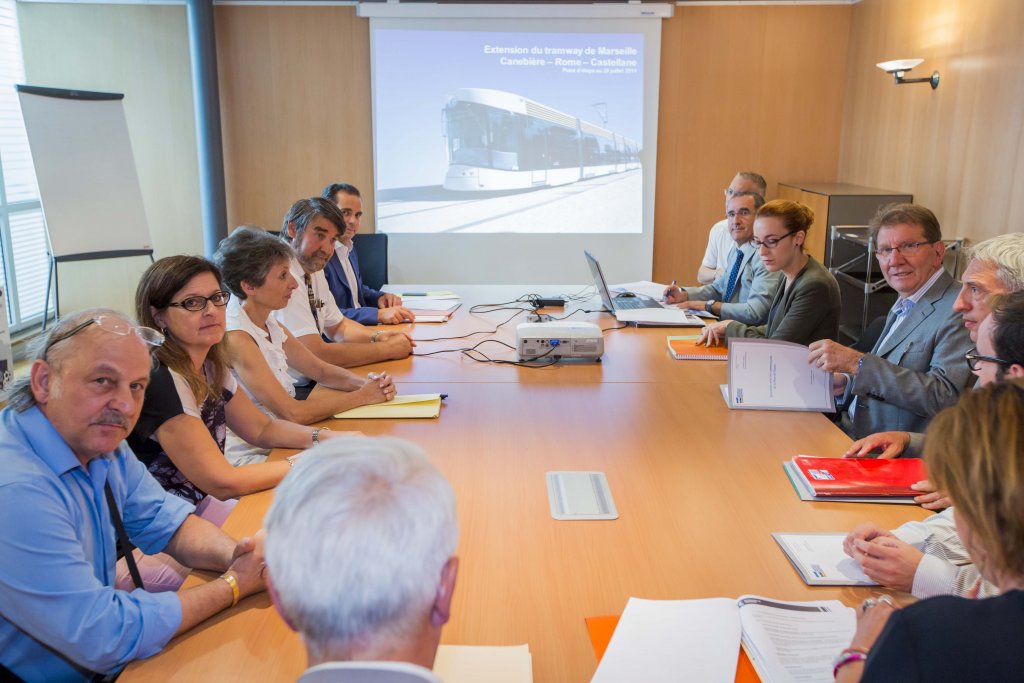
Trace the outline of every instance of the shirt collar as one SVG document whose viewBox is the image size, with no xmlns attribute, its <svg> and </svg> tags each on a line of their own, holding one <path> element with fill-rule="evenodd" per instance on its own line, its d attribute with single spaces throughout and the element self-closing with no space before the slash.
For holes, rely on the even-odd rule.
<svg viewBox="0 0 1024 683">
<path fill-rule="evenodd" d="M 338 254 L 341 260 L 347 259 L 352 249 L 351 245 L 346 245 L 340 240 L 335 240 L 335 250 Z"/>
<path fill-rule="evenodd" d="M 944 271 L 944 269 L 940 266 L 926 282 L 913 294 L 904 298 L 916 305 L 931 288 Z M 895 309 L 897 304 L 904 299 L 903 298 L 899 298 L 892 308 Z"/>
<path fill-rule="evenodd" d="M 32 407 L 21 413 L 17 413 L 15 418 L 19 424 L 32 451 L 43 463 L 57 475 L 61 475 L 77 467 L 81 467 L 81 463 L 72 451 L 70 447 L 37 405 Z"/>
</svg>

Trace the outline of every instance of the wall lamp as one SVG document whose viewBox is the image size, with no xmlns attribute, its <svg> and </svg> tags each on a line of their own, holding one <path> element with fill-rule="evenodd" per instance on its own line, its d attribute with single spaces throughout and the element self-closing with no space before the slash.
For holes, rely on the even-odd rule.
<svg viewBox="0 0 1024 683">
<path fill-rule="evenodd" d="M 892 60 L 876 64 L 876 66 L 886 72 L 894 75 L 896 84 L 921 83 L 930 83 L 933 90 L 937 88 L 939 84 L 940 75 L 937 70 L 932 73 L 930 77 L 909 79 L 904 77 L 905 72 L 909 71 L 923 62 L 923 59 L 904 59 L 900 60 Z"/>
</svg>

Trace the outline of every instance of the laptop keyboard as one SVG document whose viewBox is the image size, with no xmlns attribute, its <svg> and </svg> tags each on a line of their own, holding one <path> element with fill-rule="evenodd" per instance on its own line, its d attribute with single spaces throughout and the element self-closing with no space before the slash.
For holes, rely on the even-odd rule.
<svg viewBox="0 0 1024 683">
<path fill-rule="evenodd" d="M 651 303 L 645 298 L 620 297 L 613 299 L 615 310 L 644 309 L 652 307 Z"/>
</svg>

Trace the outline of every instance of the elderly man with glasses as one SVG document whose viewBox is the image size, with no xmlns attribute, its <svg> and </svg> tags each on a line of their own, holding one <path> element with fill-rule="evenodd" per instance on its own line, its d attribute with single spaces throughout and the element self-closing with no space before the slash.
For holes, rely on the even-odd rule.
<svg viewBox="0 0 1024 683">
<path fill-rule="evenodd" d="M 0 680 L 78 681 L 117 672 L 130 660 L 152 656 L 173 637 L 237 602 L 239 598 L 263 590 L 262 539 L 234 540 L 212 524 L 192 515 L 193 505 L 164 492 L 124 442 L 139 416 L 152 365 L 151 349 L 164 341 L 159 331 L 137 325 L 116 311 L 97 309 L 66 316 L 51 329 L 31 367 L 29 377 L 15 385 L 0 416 L 0 609 Z M 180 592 L 119 591 L 114 588 L 117 545 L 130 558 L 132 543 L 147 553 L 164 551 L 189 566 L 225 572 L 220 578 Z"/>
<path fill-rule="evenodd" d="M 972 381 L 971 373 L 962 360 L 971 345 L 968 331 L 953 308 L 960 289 L 960 284 L 943 269 L 944 246 L 938 221 L 930 209 L 912 204 L 899 204 L 883 207 L 871 222 L 880 267 L 887 282 L 899 296 L 888 316 L 885 327 L 870 353 L 863 353 L 829 340 L 821 340 L 810 345 L 809 362 L 833 374 L 837 394 L 844 394 L 849 409 L 843 427 L 855 439 L 877 432 L 890 430 L 922 432 L 934 415 L 955 402 Z"/>
</svg>

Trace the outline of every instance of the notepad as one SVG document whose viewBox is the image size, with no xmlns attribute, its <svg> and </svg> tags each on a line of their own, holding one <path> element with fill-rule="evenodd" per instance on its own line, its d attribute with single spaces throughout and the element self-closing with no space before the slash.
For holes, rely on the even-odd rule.
<svg viewBox="0 0 1024 683">
<path fill-rule="evenodd" d="M 783 462 L 783 469 L 801 501 L 826 502 L 900 504 L 915 505 L 914 497 L 903 497 L 899 496 L 883 497 L 847 496 L 817 496 L 801 474 L 796 464 L 792 461 Z"/>
<path fill-rule="evenodd" d="M 407 308 L 415 313 L 422 311 L 427 311 L 433 313 L 449 313 L 453 312 L 461 306 L 461 302 L 456 300 L 446 299 L 413 299 L 402 303 Z"/>
<path fill-rule="evenodd" d="M 415 323 L 447 323 L 452 315 L 450 314 L 430 315 L 432 314 L 416 315 Z"/>
<path fill-rule="evenodd" d="M 679 360 L 728 360 L 728 349 L 724 346 L 716 346 L 706 347 L 702 344 L 698 345 L 696 341 L 700 339 L 700 335 L 691 335 L 687 336 L 667 336 L 667 343 L 669 351 L 673 358 Z"/>
<path fill-rule="evenodd" d="M 527 644 L 515 646 L 482 646 L 442 645 L 438 647 L 433 669 L 434 673 L 446 683 L 477 683 L 483 681 L 490 683 L 532 683 L 532 657 Z"/>
<path fill-rule="evenodd" d="M 384 418 L 389 419 L 412 418 L 435 418 L 439 416 L 441 401 L 441 394 L 422 394 L 400 395 L 389 401 L 382 403 L 357 407 L 333 416 L 339 419 L 371 419 Z"/>
</svg>

